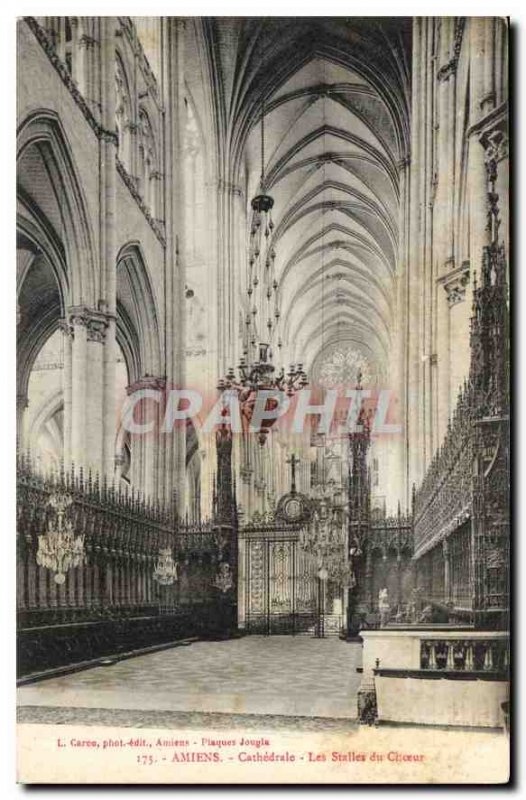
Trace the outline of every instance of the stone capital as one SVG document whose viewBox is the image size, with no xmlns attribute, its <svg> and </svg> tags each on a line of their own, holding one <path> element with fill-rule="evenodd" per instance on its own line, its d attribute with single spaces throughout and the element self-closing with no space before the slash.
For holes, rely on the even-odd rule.
<svg viewBox="0 0 526 800">
<path fill-rule="evenodd" d="M 87 327 L 88 317 L 88 309 L 79 306 L 77 307 L 73 307 L 69 309 L 67 321 L 65 320 L 61 328 L 67 332 L 68 326 L 70 326 L 72 334 L 74 331 L 74 327 Z"/>
<path fill-rule="evenodd" d="M 65 335 L 69 337 L 73 338 L 74 332 L 73 326 L 69 320 L 65 319 L 60 319 L 58 325 L 58 329 Z"/>
<path fill-rule="evenodd" d="M 62 321 L 62 330 L 70 335 L 74 335 L 74 327 L 81 326 L 86 328 L 88 341 L 104 343 L 106 335 L 106 331 L 109 326 L 112 319 L 114 319 L 113 315 L 107 314 L 103 312 L 83 306 L 69 307 L 67 320 Z"/>
<path fill-rule="evenodd" d="M 497 127 L 491 130 L 485 132 L 480 136 L 480 141 L 484 149 L 484 156 L 489 182 L 496 180 L 497 170 L 498 163 L 508 157 L 508 149 L 509 141 L 507 131 Z"/>
<path fill-rule="evenodd" d="M 93 319 L 93 318 L 88 321 L 87 330 L 87 340 L 101 343 L 105 343 L 106 330 L 110 323 L 106 320 L 100 319 Z"/>
<path fill-rule="evenodd" d="M 470 265 L 469 261 L 465 261 L 458 267 L 448 271 L 445 275 L 438 279 L 438 283 L 442 284 L 446 293 L 448 304 L 450 308 L 464 301 L 466 294 L 466 287 L 469 282 L 470 276 Z M 449 258 L 445 266 L 452 264 Z"/>
</svg>

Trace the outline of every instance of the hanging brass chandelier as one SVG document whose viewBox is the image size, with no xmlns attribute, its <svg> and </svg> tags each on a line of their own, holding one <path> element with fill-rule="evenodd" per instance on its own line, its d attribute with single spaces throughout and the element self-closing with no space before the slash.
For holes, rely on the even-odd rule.
<svg viewBox="0 0 526 800">
<path fill-rule="evenodd" d="M 171 548 L 161 548 L 159 551 L 157 562 L 154 570 L 153 577 L 156 582 L 163 586 L 169 586 L 178 580 L 177 567 L 177 563 L 173 560 Z"/>
<path fill-rule="evenodd" d="M 62 492 L 57 492 L 50 497 L 49 504 L 55 511 L 55 522 L 49 522 L 47 532 L 38 537 L 38 550 L 36 556 L 37 564 L 54 572 L 54 581 L 59 585 L 65 584 L 66 574 L 70 569 L 82 566 L 85 562 L 84 540 L 82 536 L 75 536 L 72 522 L 66 519 L 66 510 L 73 504 L 73 498 L 69 494 Z"/>
<path fill-rule="evenodd" d="M 218 384 L 219 391 L 232 390 L 237 392 L 242 408 L 244 419 L 249 423 L 251 418 L 257 392 L 263 390 L 282 392 L 291 397 L 309 383 L 302 363 L 291 364 L 287 372 L 283 366 L 276 372 L 273 344 L 280 355 L 283 344 L 280 334 L 280 288 L 276 273 L 276 253 L 272 215 L 274 200 L 266 191 L 265 179 L 264 120 L 265 116 L 264 93 L 263 89 L 261 108 L 261 162 L 260 193 L 251 200 L 252 212 L 246 281 L 246 309 L 243 338 L 243 353 L 236 372 L 232 366 Z M 265 443 L 272 421 L 268 421 L 257 431 L 260 444 Z M 269 398 L 267 408 L 277 407 L 278 401 Z"/>
</svg>

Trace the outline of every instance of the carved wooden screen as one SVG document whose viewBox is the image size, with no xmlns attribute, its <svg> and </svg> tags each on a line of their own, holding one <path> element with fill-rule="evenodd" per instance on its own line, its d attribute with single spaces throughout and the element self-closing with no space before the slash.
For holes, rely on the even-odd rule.
<svg viewBox="0 0 526 800">
<path fill-rule="evenodd" d="M 473 576 L 472 553 L 472 538 L 471 523 L 468 521 L 450 536 L 449 543 L 449 553 L 451 594 L 449 599 L 455 607 L 463 609 L 473 609 Z"/>
</svg>

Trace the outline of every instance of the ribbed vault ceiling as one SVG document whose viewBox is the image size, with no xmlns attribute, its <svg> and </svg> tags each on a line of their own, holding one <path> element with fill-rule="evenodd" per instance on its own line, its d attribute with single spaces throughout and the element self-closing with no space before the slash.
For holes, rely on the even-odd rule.
<svg viewBox="0 0 526 800">
<path fill-rule="evenodd" d="M 406 157 L 408 132 L 410 21 L 403 18 L 261 19 L 213 19 L 206 29 L 213 50 L 216 91 L 220 98 L 218 122 L 226 146 L 221 158 L 232 179 L 246 183 L 247 201 L 259 191 L 261 134 L 260 127 L 262 95 L 265 99 L 265 190 L 274 197 L 275 240 L 282 295 L 282 332 L 286 354 L 293 360 L 302 360 L 315 372 L 335 342 L 347 341 L 372 363 L 379 376 L 386 374 L 389 356 L 398 242 L 399 162 Z"/>
</svg>

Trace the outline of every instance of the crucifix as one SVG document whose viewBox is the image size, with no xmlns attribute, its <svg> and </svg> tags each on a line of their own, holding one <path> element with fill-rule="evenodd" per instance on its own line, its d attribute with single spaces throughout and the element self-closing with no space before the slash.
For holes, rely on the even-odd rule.
<svg viewBox="0 0 526 800">
<path fill-rule="evenodd" d="M 286 463 L 290 465 L 291 469 L 291 493 L 294 494 L 296 493 L 296 465 L 300 464 L 300 459 L 295 456 L 295 454 L 292 454 L 289 459 L 286 460 Z"/>
</svg>

